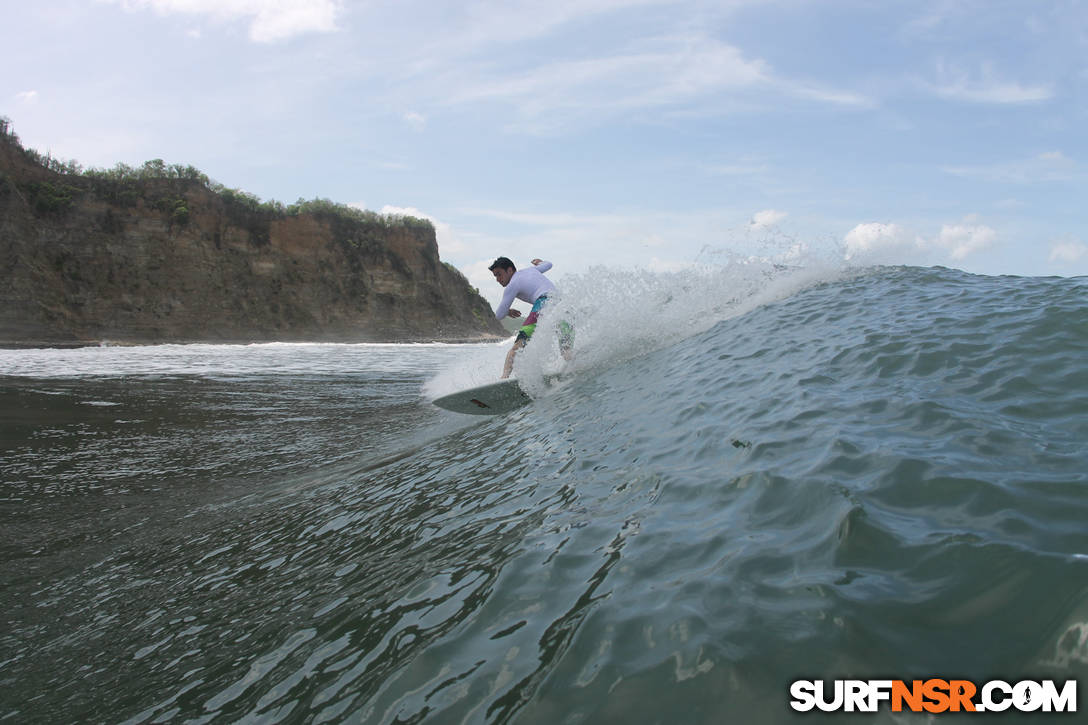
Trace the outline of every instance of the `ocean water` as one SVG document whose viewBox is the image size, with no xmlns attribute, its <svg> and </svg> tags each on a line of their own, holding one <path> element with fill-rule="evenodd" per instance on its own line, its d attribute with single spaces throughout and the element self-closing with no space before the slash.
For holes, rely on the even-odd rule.
<svg viewBox="0 0 1088 725">
<path fill-rule="evenodd" d="M 506 347 L 333 345 L 182 346 L 1 351 L 0 722 L 717 723 L 811 721 L 789 709 L 789 684 L 796 679 L 884 678 L 1049 679 L 1088 682 L 1088 279 L 979 277 L 941 268 L 885 267 L 850 271 L 739 263 L 724 270 L 663 274 L 599 271 L 569 280 L 555 314 L 577 323 L 577 358 L 565 367 L 544 327 L 515 370 L 535 402 L 507 416 L 481 419 L 444 412 L 428 403 L 437 394 L 496 378 Z M 849 722 L 926 722 L 885 709 Z"/>
</svg>

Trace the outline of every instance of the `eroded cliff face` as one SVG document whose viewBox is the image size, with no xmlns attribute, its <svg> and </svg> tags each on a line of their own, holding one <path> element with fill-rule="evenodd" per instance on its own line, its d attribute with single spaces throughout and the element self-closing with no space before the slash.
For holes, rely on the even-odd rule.
<svg viewBox="0 0 1088 725">
<path fill-rule="evenodd" d="M 29 160 L 19 144 L 0 138 L 0 345 L 93 344 L 102 341 L 123 343 L 301 341 L 383 342 L 476 340 L 507 336 L 488 306 L 460 274 L 440 261 L 433 229 L 430 225 L 365 222 L 330 213 L 276 214 L 243 209 L 195 180 L 151 179 L 119 201 L 95 192 L 77 176 L 55 173 Z"/>
</svg>

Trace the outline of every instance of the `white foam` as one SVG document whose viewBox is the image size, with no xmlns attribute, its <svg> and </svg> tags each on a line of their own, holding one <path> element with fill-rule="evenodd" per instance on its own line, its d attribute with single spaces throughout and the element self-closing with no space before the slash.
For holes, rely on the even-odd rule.
<svg viewBox="0 0 1088 725">
<path fill-rule="evenodd" d="M 423 390 L 425 396 L 431 400 L 448 394 L 498 381 L 502 372 L 505 358 L 514 338 L 504 342 L 468 345 L 460 346 L 459 352 L 456 358 L 445 365 L 431 378 L 424 383 Z"/>
<path fill-rule="evenodd" d="M 336 374 L 363 370 L 392 373 L 413 372 L 419 369 L 420 356 L 410 354 L 414 349 L 424 353 L 430 366 L 432 358 L 445 356 L 459 357 L 459 349 L 473 346 L 432 343 L 412 345 L 313 343 L 268 343 L 247 345 L 187 344 L 140 346 L 98 346 L 68 349 L 34 349 L 0 350 L 0 375 L 48 378 L 190 375 Z"/>
<path fill-rule="evenodd" d="M 532 343 L 517 354 L 513 375 L 531 395 L 546 394 L 550 387 L 543 381 L 558 373 L 576 375 L 589 370 L 610 367 L 625 360 L 657 350 L 706 331 L 724 319 L 740 315 L 762 305 L 788 297 L 809 286 L 842 276 L 844 266 L 812 258 L 786 266 L 773 257 L 737 256 L 722 253 L 712 263 L 694 264 L 678 272 L 599 267 L 563 278 L 559 297 L 549 304 L 539 322 Z M 498 380 L 509 343 L 483 346 L 441 370 L 424 388 L 433 397 Z M 559 350 L 557 328 L 562 319 L 575 327 L 574 359 L 565 361 Z"/>
</svg>

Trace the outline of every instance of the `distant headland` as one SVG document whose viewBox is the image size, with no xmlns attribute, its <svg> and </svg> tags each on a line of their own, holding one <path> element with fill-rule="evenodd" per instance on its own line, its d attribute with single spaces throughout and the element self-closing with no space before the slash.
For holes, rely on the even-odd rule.
<svg viewBox="0 0 1088 725">
<path fill-rule="evenodd" d="M 433 224 L 423 219 L 383 215 L 320 199 L 285 205 L 217 184 L 195 168 L 151 160 L 138 169 L 121 164 L 110 170 L 89 169 L 24 148 L 7 118 L 0 118 L 0 347 L 197 342 L 395 342 L 495 340 L 507 335 L 488 305 L 457 269 L 440 261 Z"/>
</svg>

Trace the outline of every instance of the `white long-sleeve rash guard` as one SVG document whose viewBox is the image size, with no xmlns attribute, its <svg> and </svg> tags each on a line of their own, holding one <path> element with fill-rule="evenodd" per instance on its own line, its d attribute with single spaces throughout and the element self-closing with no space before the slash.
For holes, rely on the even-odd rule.
<svg viewBox="0 0 1088 725">
<path fill-rule="evenodd" d="M 541 295 L 555 292 L 555 285 L 542 274 L 552 268 L 552 263 L 542 260 L 539 265 L 529 267 L 517 270 L 513 275 L 505 288 L 502 300 L 496 311 L 496 319 L 501 320 L 508 314 L 511 305 L 515 298 L 531 304 L 535 302 Z"/>
</svg>

